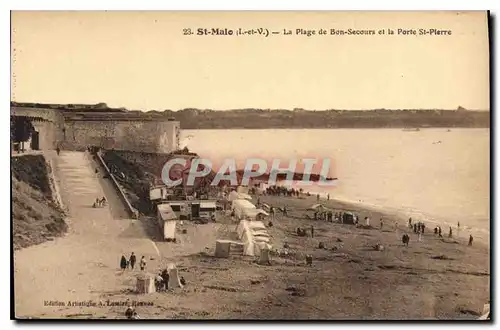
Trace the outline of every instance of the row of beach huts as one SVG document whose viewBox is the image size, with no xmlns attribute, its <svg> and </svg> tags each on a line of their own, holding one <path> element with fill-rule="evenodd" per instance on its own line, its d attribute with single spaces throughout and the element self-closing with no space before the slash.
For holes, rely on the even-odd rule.
<svg viewBox="0 0 500 330">
<path fill-rule="evenodd" d="M 167 241 L 174 241 L 176 232 L 177 221 L 190 220 L 203 223 L 214 222 L 217 220 L 217 214 L 224 212 L 231 215 L 235 221 L 248 220 L 260 220 L 262 217 L 270 215 L 264 210 L 256 207 L 251 201 L 251 197 L 247 192 L 246 187 L 240 187 L 228 193 L 221 192 L 220 195 L 213 199 L 197 199 L 196 195 L 179 198 L 174 197 L 174 192 L 165 186 L 155 186 L 150 189 L 150 201 L 156 210 L 156 218 L 164 239 Z"/>
</svg>

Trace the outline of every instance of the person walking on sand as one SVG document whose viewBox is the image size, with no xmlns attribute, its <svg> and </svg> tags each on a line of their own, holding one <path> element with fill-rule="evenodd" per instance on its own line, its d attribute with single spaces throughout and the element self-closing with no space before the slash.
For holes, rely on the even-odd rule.
<svg viewBox="0 0 500 330">
<path fill-rule="evenodd" d="M 369 217 L 365 217 L 365 225 L 368 226 L 370 225 L 370 221 Z"/>
<path fill-rule="evenodd" d="M 164 269 L 161 274 L 161 276 L 163 279 L 163 288 L 165 291 L 168 290 L 169 276 L 168 270 L 166 269 Z"/>
<path fill-rule="evenodd" d="M 442 238 L 442 230 L 440 226 L 438 226 L 438 237 Z"/>
<path fill-rule="evenodd" d="M 408 225 L 411 230 L 412 227 L 412 218 L 410 217 L 408 221 Z"/>
<path fill-rule="evenodd" d="M 384 229 L 383 228 L 383 224 L 384 224 L 383 218 L 380 218 L 380 230 Z"/>
<path fill-rule="evenodd" d="M 142 256 L 140 261 L 140 265 L 139 263 L 141 271 L 144 271 L 146 266 L 146 261 L 144 256 Z"/>
<path fill-rule="evenodd" d="M 122 271 L 126 271 L 125 270 L 127 267 L 127 261 L 124 255 L 122 255 L 120 262 L 120 269 L 121 267 Z"/>
<path fill-rule="evenodd" d="M 460 228 L 460 223 L 458 220 L 457 225 L 457 236 L 459 236 Z"/>
<path fill-rule="evenodd" d="M 129 260 L 131 269 L 133 270 L 136 262 L 136 257 L 134 253 L 135 252 L 132 252 L 130 257 Z"/>
<path fill-rule="evenodd" d="M 327 197 L 328 202 L 330 199 L 330 194 L 328 192 Z"/>
<path fill-rule="evenodd" d="M 471 234 L 469 238 L 468 246 L 472 246 L 473 241 L 473 237 Z"/>
<path fill-rule="evenodd" d="M 452 230 L 451 225 L 449 229 L 449 233 L 448 237 L 451 238 L 452 238 Z"/>
<path fill-rule="evenodd" d="M 60 154 L 60 150 L 59 145 L 56 149 L 56 152 L 59 157 Z"/>
<path fill-rule="evenodd" d="M 314 228 L 311 224 L 311 237 L 314 238 Z"/>
<path fill-rule="evenodd" d="M 318 203 L 320 199 L 320 196 L 321 195 L 317 194 L 317 199 Z"/>
</svg>

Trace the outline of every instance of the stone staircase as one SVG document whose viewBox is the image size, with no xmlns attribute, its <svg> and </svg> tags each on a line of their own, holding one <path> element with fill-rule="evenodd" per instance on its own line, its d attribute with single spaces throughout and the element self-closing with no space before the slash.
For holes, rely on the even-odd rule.
<svg viewBox="0 0 500 330">
<path fill-rule="evenodd" d="M 52 151 L 45 154 L 52 167 L 55 183 L 58 188 L 63 204 L 67 210 L 71 223 L 72 228 L 78 232 L 86 231 L 95 226 L 100 222 L 112 219 L 108 206 L 93 208 L 92 206 L 96 199 L 104 197 L 109 198 L 105 195 L 99 180 L 98 174 L 94 173 L 95 165 L 91 159 L 89 154 L 85 152 L 63 151 L 58 155 Z"/>
</svg>

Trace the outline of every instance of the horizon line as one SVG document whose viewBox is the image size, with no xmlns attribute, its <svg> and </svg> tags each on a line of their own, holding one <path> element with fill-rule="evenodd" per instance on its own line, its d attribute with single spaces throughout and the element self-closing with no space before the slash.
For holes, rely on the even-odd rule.
<svg viewBox="0 0 500 330">
<path fill-rule="evenodd" d="M 215 111 L 225 112 L 226 111 L 251 110 L 276 111 L 308 111 L 312 112 L 319 111 L 374 111 L 378 110 L 395 111 L 403 111 L 407 110 L 416 111 L 456 111 L 461 108 L 465 111 L 489 112 L 491 109 L 470 109 L 462 107 L 460 105 L 455 108 L 391 108 L 377 107 L 366 109 L 368 108 L 354 108 L 344 109 L 336 108 L 314 109 L 310 109 L 299 107 L 295 107 L 292 109 L 280 108 L 245 107 L 226 109 L 215 109 L 191 107 L 180 108 L 175 110 L 171 109 L 148 109 L 150 110 L 142 109 L 130 109 L 124 106 L 114 107 L 109 106 L 106 102 L 90 103 L 43 103 L 10 100 L 12 107 L 12 103 L 23 104 L 29 104 L 33 105 L 38 104 L 42 106 L 46 105 L 49 106 L 78 106 L 87 107 L 91 109 L 98 109 L 96 108 L 91 108 L 99 105 L 103 105 L 107 106 L 99 109 L 122 110 L 129 111 L 150 112 L 154 111 L 159 112 L 171 111 L 174 112 L 186 110 Z M 78 109 L 70 109 L 74 111 Z"/>
</svg>

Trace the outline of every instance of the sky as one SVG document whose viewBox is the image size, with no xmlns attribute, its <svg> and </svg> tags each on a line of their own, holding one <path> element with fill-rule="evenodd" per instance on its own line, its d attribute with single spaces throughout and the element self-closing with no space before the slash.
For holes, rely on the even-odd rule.
<svg viewBox="0 0 500 330">
<path fill-rule="evenodd" d="M 489 54 L 487 16 L 485 12 L 142 12 L 15 12 L 11 16 L 12 64 L 11 95 L 12 101 L 46 103 L 76 103 L 95 104 L 103 101 L 109 106 L 140 110 L 156 110 L 192 108 L 221 110 L 241 108 L 321 109 L 455 109 L 460 106 L 470 109 L 489 110 Z M 196 35 L 197 28 L 257 29 L 262 28 L 282 33 L 266 37 L 257 35 L 235 36 Z M 398 35 L 398 29 L 433 29 L 451 30 L 452 35 L 438 36 Z M 376 35 L 329 35 L 331 29 L 374 29 Z M 316 30 L 316 36 L 296 35 L 296 29 Z M 194 35 L 183 35 L 183 30 L 190 28 Z M 318 36 L 318 29 L 325 29 L 329 34 Z M 291 35 L 283 35 L 284 29 L 293 31 Z M 395 31 L 395 35 L 388 35 L 388 28 Z M 377 34 L 382 28 L 386 34 Z"/>
</svg>

